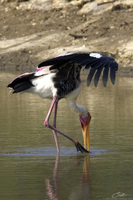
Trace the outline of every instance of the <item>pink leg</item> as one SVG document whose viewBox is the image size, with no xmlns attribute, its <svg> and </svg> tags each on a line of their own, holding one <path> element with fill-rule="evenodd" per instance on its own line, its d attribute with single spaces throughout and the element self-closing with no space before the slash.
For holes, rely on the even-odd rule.
<svg viewBox="0 0 133 200">
<path fill-rule="evenodd" d="M 56 121 L 57 111 L 58 101 L 56 97 L 54 97 L 52 102 L 48 113 L 46 118 L 44 122 L 44 125 L 48 127 L 51 126 L 49 124 L 49 120 L 53 109 L 55 105 L 55 109 L 53 123 L 53 127 L 57 128 L 56 127 Z M 56 145 L 58 154 L 60 150 L 59 151 L 59 146 L 57 134 L 55 130 L 52 130 L 54 134 L 55 141 Z"/>
<path fill-rule="evenodd" d="M 54 116 L 53 123 L 53 127 L 56 128 L 56 119 L 57 113 L 58 101 L 56 101 L 55 106 Z M 55 130 L 52 130 L 54 134 L 55 141 L 57 149 L 58 154 L 60 152 L 58 140 L 57 134 Z"/>
<path fill-rule="evenodd" d="M 58 153 L 59 153 L 59 147 L 58 140 L 56 132 L 60 133 L 62 135 L 72 141 L 75 145 L 77 149 L 77 151 L 86 152 L 87 152 L 87 150 L 83 148 L 83 146 L 77 141 L 73 139 L 67 135 L 63 133 L 57 129 L 56 128 L 56 119 L 57 111 L 58 101 L 57 97 L 54 97 L 51 104 L 49 111 L 46 118 L 44 122 L 44 125 L 49 128 L 52 129 L 52 130 L 54 134 L 56 145 Z M 49 122 L 50 117 L 53 109 L 54 107 L 55 105 L 55 111 L 54 115 L 53 126 L 50 125 Z"/>
<path fill-rule="evenodd" d="M 74 142 L 74 145 L 77 141 L 74 140 L 70 137 L 60 131 L 56 129 L 56 120 L 57 110 L 58 102 L 57 97 L 54 97 L 52 101 L 51 105 L 46 118 L 44 122 L 44 126 L 45 126 L 53 130 L 55 138 L 56 138 L 56 143 L 58 148 L 56 149 L 58 150 L 59 147 L 58 146 L 58 141 L 56 132 L 58 132 L 59 133 L 73 142 Z M 49 122 L 50 117 L 53 109 L 54 107 L 55 105 L 55 111 L 53 123 L 53 126 L 50 125 Z"/>
<path fill-rule="evenodd" d="M 56 102 L 57 102 L 57 98 L 55 96 L 52 101 L 51 105 L 46 118 L 44 122 L 44 126 L 50 127 L 49 126 L 49 120 L 53 109 Z"/>
</svg>

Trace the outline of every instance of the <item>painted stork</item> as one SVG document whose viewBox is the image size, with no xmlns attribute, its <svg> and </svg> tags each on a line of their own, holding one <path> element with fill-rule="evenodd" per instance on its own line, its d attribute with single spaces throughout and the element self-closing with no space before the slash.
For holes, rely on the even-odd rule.
<svg viewBox="0 0 133 200">
<path fill-rule="evenodd" d="M 52 99 L 52 102 L 44 123 L 44 125 L 52 130 L 54 134 L 57 150 L 58 153 L 60 151 L 58 142 L 57 133 L 62 135 L 69 139 L 76 145 L 77 151 L 86 152 L 90 151 L 89 127 L 91 116 L 86 107 L 76 104 L 76 100 L 80 92 L 81 84 L 80 76 L 81 68 L 90 69 L 89 74 L 87 78 L 87 85 L 88 87 L 94 74 L 94 85 L 97 86 L 101 72 L 103 72 L 102 74 L 103 85 L 106 86 L 109 72 L 110 74 L 110 78 L 113 85 L 115 82 L 115 75 L 118 68 L 117 62 L 111 57 L 98 53 L 81 53 L 70 53 L 59 56 L 45 61 L 40 64 L 35 72 L 22 74 L 14 79 L 8 86 L 13 89 L 13 93 L 16 93 L 24 91 L 33 93 L 38 95 L 43 98 Z M 82 131 L 83 133 L 84 147 L 76 140 L 73 139 L 56 128 L 56 120 L 58 101 L 63 98 L 65 98 L 69 107 L 71 111 L 73 111 L 79 115 L 79 119 L 81 124 Z M 53 125 L 49 125 L 49 121 L 53 108 L 54 110 L 54 114 Z"/>
</svg>

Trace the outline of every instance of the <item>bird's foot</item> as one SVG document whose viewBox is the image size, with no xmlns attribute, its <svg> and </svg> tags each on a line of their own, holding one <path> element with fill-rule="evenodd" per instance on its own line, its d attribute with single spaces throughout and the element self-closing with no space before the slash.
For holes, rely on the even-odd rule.
<svg viewBox="0 0 133 200">
<path fill-rule="evenodd" d="M 82 153 L 89 153 L 88 149 L 87 151 L 78 141 L 74 143 L 76 144 L 75 145 L 78 152 L 80 151 Z"/>
</svg>

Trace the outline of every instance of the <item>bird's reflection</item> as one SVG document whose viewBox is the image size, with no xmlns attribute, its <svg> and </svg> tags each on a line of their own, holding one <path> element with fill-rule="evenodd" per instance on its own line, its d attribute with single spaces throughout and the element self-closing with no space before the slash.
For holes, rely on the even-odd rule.
<svg viewBox="0 0 133 200">
<path fill-rule="evenodd" d="M 46 192 L 49 197 L 50 200 L 58 200 L 59 199 L 58 196 L 58 185 L 57 181 L 58 177 L 57 179 L 58 169 L 59 159 L 59 155 L 57 155 L 54 168 L 53 171 L 53 176 L 54 184 L 54 188 L 53 190 L 52 186 L 50 182 L 50 179 L 48 178 L 45 179 L 46 188 Z"/>
<path fill-rule="evenodd" d="M 86 184 L 87 182 L 90 183 L 90 156 L 88 155 L 84 157 L 83 171 L 83 180 Z"/>
<path fill-rule="evenodd" d="M 73 158 L 73 165 L 69 168 L 68 173 L 73 170 L 76 171 L 78 170 L 79 175 L 78 180 L 75 184 L 73 183 L 73 187 L 70 187 L 69 193 L 68 191 L 67 194 L 67 199 L 69 196 L 69 199 L 77 199 L 77 200 L 82 198 L 85 196 L 86 198 L 90 196 L 90 155 L 80 155 L 78 156 Z M 54 168 L 53 171 L 53 175 L 52 179 L 48 178 L 45 179 L 46 193 L 50 200 L 59 200 L 60 198 L 59 194 L 60 192 L 60 183 L 58 186 L 58 182 L 61 182 L 58 180 L 58 176 L 59 170 L 58 172 L 59 164 L 59 155 L 57 155 Z M 65 182 L 65 177 L 67 180 L 68 176 L 67 178 L 64 170 L 64 176 L 63 174 L 61 175 L 63 182 Z M 67 185 L 64 184 L 64 188 L 65 187 L 67 187 L 67 191 L 68 189 Z M 72 182 L 74 181 L 73 180 L 69 180 Z M 81 165 L 82 163 L 82 167 L 81 169 Z M 75 174 L 74 177 L 76 176 Z M 62 183 L 61 186 L 62 188 Z M 65 188 L 64 189 L 65 192 Z"/>
</svg>

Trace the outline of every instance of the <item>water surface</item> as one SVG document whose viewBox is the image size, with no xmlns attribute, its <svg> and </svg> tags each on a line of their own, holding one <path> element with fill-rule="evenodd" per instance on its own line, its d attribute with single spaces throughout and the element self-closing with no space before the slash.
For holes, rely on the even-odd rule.
<svg viewBox="0 0 133 200">
<path fill-rule="evenodd" d="M 51 102 L 48 100 L 44 100 L 35 95 L 29 94 L 16 94 L 12 95 L 9 91 L 6 86 L 17 74 L 11 73 L 0 72 L 0 144 L 0 200 L 45 200 L 49 199 L 60 200 L 82 200 L 94 200 L 125 199 L 133 199 L 133 152 L 133 77 L 118 77 L 115 86 L 111 86 L 110 80 L 106 88 L 103 87 L 101 81 L 96 89 L 92 83 L 89 88 L 85 87 L 87 82 L 83 81 L 81 94 L 78 99 L 78 103 L 88 108 L 92 116 L 90 131 L 91 149 L 91 153 L 88 155 L 77 153 L 75 148 L 71 142 L 59 135 L 59 141 L 61 149 L 61 155 L 57 156 L 54 138 L 52 132 L 43 126 L 43 123 Z M 64 132 L 79 141 L 83 144 L 83 141 L 78 116 L 70 111 L 66 104 L 65 100 L 61 100 L 59 104 L 57 124 L 58 129 Z M 82 75 L 83 80 L 86 80 L 86 76 Z"/>
</svg>

